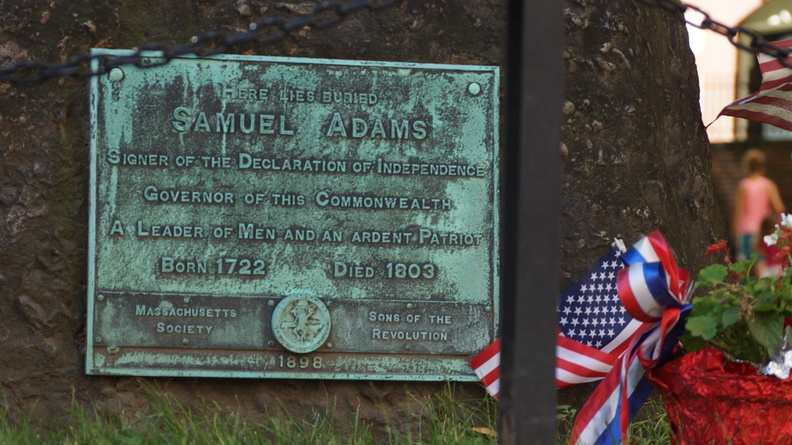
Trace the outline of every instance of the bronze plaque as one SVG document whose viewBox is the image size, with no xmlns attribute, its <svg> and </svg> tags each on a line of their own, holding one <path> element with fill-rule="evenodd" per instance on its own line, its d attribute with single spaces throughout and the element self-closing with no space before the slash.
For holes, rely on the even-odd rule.
<svg viewBox="0 0 792 445">
<path fill-rule="evenodd" d="M 498 309 L 498 68 L 490 67 L 237 56 L 183 57 L 157 68 L 121 67 L 91 82 L 91 183 L 87 373 L 95 374 L 240 377 L 436 380 L 476 380 L 467 359 L 495 340 Z M 123 55 L 129 51 L 102 49 L 98 54 Z"/>
</svg>

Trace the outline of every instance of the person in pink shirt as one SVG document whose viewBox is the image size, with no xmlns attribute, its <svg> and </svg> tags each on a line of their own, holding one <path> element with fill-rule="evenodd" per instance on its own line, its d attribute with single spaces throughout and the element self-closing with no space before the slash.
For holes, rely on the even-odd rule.
<svg viewBox="0 0 792 445">
<path fill-rule="evenodd" d="M 749 174 L 739 181 L 735 202 L 735 210 L 732 229 L 736 245 L 736 260 L 749 259 L 751 254 L 757 252 L 757 243 L 760 239 L 762 221 L 769 217 L 776 221 L 785 209 L 776 184 L 765 176 L 766 170 L 766 157 L 762 152 L 756 149 L 748 149 L 742 157 L 743 166 Z"/>
</svg>

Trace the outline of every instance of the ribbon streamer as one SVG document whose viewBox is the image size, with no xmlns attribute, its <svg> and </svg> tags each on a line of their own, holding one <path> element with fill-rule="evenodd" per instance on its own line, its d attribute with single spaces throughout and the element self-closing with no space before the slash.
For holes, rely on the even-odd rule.
<svg viewBox="0 0 792 445">
<path fill-rule="evenodd" d="M 651 393 L 652 388 L 646 376 L 646 369 L 661 365 L 676 347 L 676 339 L 683 329 L 685 324 L 679 323 L 689 311 L 690 305 L 686 304 L 693 287 L 687 271 L 678 267 L 670 249 L 659 231 L 655 231 L 634 244 L 622 257 L 626 264 L 617 277 L 617 286 L 620 299 L 630 315 L 644 322 L 634 337 L 625 353 L 601 383 L 581 410 L 574 426 L 570 442 L 576 445 L 617 444 L 627 437 L 629 422 Z"/>
</svg>

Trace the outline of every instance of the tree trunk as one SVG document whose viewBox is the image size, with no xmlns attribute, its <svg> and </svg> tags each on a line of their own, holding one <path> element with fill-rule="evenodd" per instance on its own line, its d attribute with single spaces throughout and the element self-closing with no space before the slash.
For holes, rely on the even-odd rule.
<svg viewBox="0 0 792 445">
<path fill-rule="evenodd" d="M 726 232 L 710 176 L 710 149 L 699 114 L 697 78 L 683 23 L 669 12 L 634 0 L 570 0 L 565 16 L 567 34 L 565 98 L 563 113 L 563 164 L 560 291 L 577 280 L 607 249 L 615 236 L 629 244 L 655 228 L 661 230 L 676 253 L 678 262 L 695 274 L 705 263 L 704 248 Z M 140 406 L 144 393 L 134 379 L 123 377 L 89 377 L 84 375 L 88 238 L 89 142 L 88 83 L 61 77 L 33 85 L 0 84 L 0 287 L 0 358 L 0 388 L 12 413 L 56 413 L 69 406 L 73 395 L 81 402 L 92 400 L 101 411 L 120 412 L 126 405 Z M 0 0 L 0 64 L 29 59 L 61 61 L 94 47 L 131 48 L 146 42 L 184 43 L 193 35 L 213 29 L 243 31 L 251 21 L 274 15 L 295 16 L 314 4 L 255 0 L 183 2 L 114 2 L 103 0 L 46 3 L 23 0 Z M 489 1 L 406 0 L 385 11 L 361 11 L 329 29 L 301 29 L 280 43 L 268 46 L 249 44 L 228 52 L 260 55 L 504 66 L 505 2 Z M 405 414 L 400 407 L 411 402 L 398 382 L 284 381 L 186 378 L 182 379 L 149 379 L 190 405 L 205 397 L 225 406 L 240 406 L 252 415 L 264 416 L 264 409 L 276 401 L 292 411 L 306 413 L 316 406 L 360 407 L 363 420 L 384 421 L 383 405 Z M 413 395 L 443 390 L 443 383 L 409 383 Z M 478 384 L 459 385 L 466 398 L 484 396 Z"/>
</svg>

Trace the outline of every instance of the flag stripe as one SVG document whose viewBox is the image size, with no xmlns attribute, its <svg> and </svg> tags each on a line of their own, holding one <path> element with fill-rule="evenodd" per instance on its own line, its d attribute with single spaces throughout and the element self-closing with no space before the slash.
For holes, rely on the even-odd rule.
<svg viewBox="0 0 792 445">
<path fill-rule="evenodd" d="M 622 269 L 619 273 L 617 279 L 617 283 L 622 303 L 625 307 L 628 313 L 639 315 L 637 319 L 644 321 L 648 321 L 640 316 L 646 312 L 641 305 L 638 298 L 636 296 L 630 281 L 630 269 Z"/>
<path fill-rule="evenodd" d="M 765 105 L 758 102 L 754 101 L 724 111 L 720 114 L 743 118 L 760 122 L 775 126 L 792 132 L 792 112 L 778 107 Z"/>
<path fill-rule="evenodd" d="M 669 275 L 661 263 L 645 264 L 643 270 L 643 276 L 642 280 L 648 283 L 648 287 L 650 295 L 640 296 L 647 299 L 654 317 L 658 319 L 662 316 L 662 307 L 677 304 L 676 291 L 679 287 L 678 278 L 669 278 Z M 676 286 L 672 286 L 672 281 L 678 282 Z M 679 274 L 674 273 L 675 276 Z"/>
<path fill-rule="evenodd" d="M 494 356 L 500 353 L 500 339 L 498 339 L 490 345 L 472 359 L 470 363 L 475 370 L 488 361 Z"/>
<path fill-rule="evenodd" d="M 610 371 L 615 361 L 600 361 L 591 359 L 579 354 L 566 350 L 557 357 L 558 368 L 583 376 L 592 375 L 588 373 L 604 374 Z"/>
<path fill-rule="evenodd" d="M 768 91 L 759 91 L 752 94 L 743 98 L 737 100 L 727 106 L 721 113 L 722 114 L 727 112 L 733 108 L 738 108 L 742 105 L 752 102 L 754 98 L 767 96 L 783 98 L 786 92 L 792 91 L 792 85 L 788 84 L 787 85 L 783 85 Z"/>
<path fill-rule="evenodd" d="M 618 391 L 619 383 L 619 374 L 615 372 L 611 372 L 605 377 L 587 402 L 577 416 L 570 443 L 578 445 L 593 445 L 600 436 L 612 419 L 612 413 L 604 410 L 596 409 L 598 405 L 612 406 L 618 403 L 619 395 Z M 583 428 L 578 429 L 581 424 Z"/>
<path fill-rule="evenodd" d="M 652 268 L 642 262 L 626 269 L 627 277 L 626 285 L 630 287 L 632 295 L 640 309 L 642 316 L 637 318 L 644 321 L 651 321 L 658 318 L 662 312 L 662 310 L 656 301 L 657 296 L 662 295 L 663 289 L 658 287 L 657 281 L 652 281 L 645 279 L 646 275 L 654 277 L 658 276 L 656 268 Z M 628 311 L 635 316 L 635 312 L 630 311 L 628 306 Z"/>
<path fill-rule="evenodd" d="M 482 377 L 480 377 L 481 381 L 486 385 L 484 386 L 491 386 L 492 383 L 499 380 L 500 378 L 499 367 L 495 367 L 493 370 Z"/>
<path fill-rule="evenodd" d="M 557 341 L 557 348 L 558 352 L 566 353 L 566 351 L 580 355 L 580 358 L 587 357 L 593 360 L 612 364 L 615 360 L 613 355 L 583 344 L 559 334 Z"/>
<path fill-rule="evenodd" d="M 781 113 L 790 112 L 790 105 L 792 102 L 789 92 L 792 88 L 784 90 L 777 89 L 756 97 L 754 100 L 747 104 L 735 107 L 736 109 L 745 108 L 758 104 L 765 105 L 768 109 L 775 108 Z"/>
<path fill-rule="evenodd" d="M 743 98 L 737 100 L 730 104 L 722 110 L 719 114 L 720 115 L 728 114 L 726 112 L 731 109 L 735 107 L 749 102 L 759 94 L 759 92 L 755 92 Z"/>
<path fill-rule="evenodd" d="M 498 398 L 499 397 L 500 387 L 500 379 L 497 379 L 489 385 L 487 387 L 488 392 L 494 397 Z"/>
<path fill-rule="evenodd" d="M 612 354 L 619 356 L 624 352 L 629 345 L 629 340 L 635 332 L 643 323 L 641 321 L 633 319 L 627 325 L 612 342 L 600 350 L 603 352 Z"/>
<path fill-rule="evenodd" d="M 774 62 L 778 63 L 777 58 L 768 54 L 761 53 L 757 54 L 758 60 L 760 67 L 770 64 Z M 772 42 L 773 45 L 783 48 L 787 48 L 792 47 L 792 39 L 783 40 Z M 764 72 L 764 69 L 761 70 Z"/>
<path fill-rule="evenodd" d="M 792 81 L 792 70 L 786 69 L 785 72 L 774 72 L 770 79 L 765 78 L 759 91 L 761 93 L 775 90 Z"/>
<path fill-rule="evenodd" d="M 747 119 L 792 131 L 792 102 L 784 99 L 785 93 L 789 91 L 792 83 L 792 69 L 785 66 L 775 57 L 764 54 L 758 54 L 758 60 L 762 76 L 762 83 L 758 91 L 746 97 L 733 102 L 725 107 L 718 116 L 723 115 Z M 789 49 L 792 45 L 792 39 L 788 39 L 771 43 L 779 47 Z M 787 63 L 792 58 L 786 58 Z"/>
<path fill-rule="evenodd" d="M 640 379 L 645 371 L 641 363 L 637 358 L 636 351 L 639 345 L 638 338 L 643 336 L 650 330 L 654 329 L 657 325 L 644 324 L 637 337 L 632 340 L 630 351 L 622 356 L 620 362 L 603 380 L 583 407 L 577 417 L 573 431 L 571 443 L 578 445 L 589 445 L 603 443 L 621 443 L 620 406 L 622 402 L 620 395 L 625 394 L 629 397 L 634 395 L 639 396 L 644 393 L 634 393 L 635 388 L 640 384 Z M 623 380 L 622 376 L 632 376 Z"/>
<path fill-rule="evenodd" d="M 667 289 L 672 296 L 676 295 L 679 289 L 679 269 L 672 253 L 666 242 L 659 231 L 655 230 L 647 236 L 654 250 L 665 273 Z"/>
<path fill-rule="evenodd" d="M 732 107 L 737 109 L 755 103 L 771 106 L 775 106 L 783 110 L 786 110 L 790 100 L 789 96 L 789 92 L 792 91 L 792 85 L 784 85 L 786 86 L 774 89 L 755 96 L 753 100 L 744 104 L 738 104 Z"/>
<path fill-rule="evenodd" d="M 792 122 L 791 120 L 776 116 L 767 112 L 747 110 L 741 110 L 741 111 L 730 113 L 724 113 L 724 115 L 743 118 L 775 126 L 788 131 L 792 131 Z"/>
<path fill-rule="evenodd" d="M 645 372 L 639 362 L 636 359 L 634 366 L 631 370 L 637 368 L 643 371 L 640 376 L 635 375 L 633 378 L 638 383 L 627 388 L 628 397 L 626 402 L 628 406 L 628 412 L 623 412 L 624 401 L 618 402 L 610 418 L 610 422 L 599 436 L 598 443 L 606 445 L 619 445 L 623 444 L 623 438 L 627 438 L 627 432 L 622 430 L 622 425 L 618 420 L 626 414 L 631 419 L 646 400 L 653 389 L 649 381 L 645 377 Z"/>
<path fill-rule="evenodd" d="M 772 58 L 772 60 L 760 61 L 759 66 L 763 79 L 763 81 L 774 80 L 789 76 L 792 72 L 789 68 L 784 66 L 776 59 Z"/>
<path fill-rule="evenodd" d="M 480 376 L 484 376 L 488 375 L 499 368 L 500 360 L 500 353 L 496 353 L 498 354 L 493 355 L 490 359 L 483 363 L 475 369 L 476 374 Z"/>
<path fill-rule="evenodd" d="M 558 358 L 555 375 L 557 386 L 562 387 L 602 379 L 610 370 L 613 367 L 609 364 L 604 371 L 595 371 L 590 368 L 578 365 L 572 362 Z"/>
<path fill-rule="evenodd" d="M 635 244 L 625 255 L 625 260 L 627 264 L 633 264 L 641 262 L 644 263 L 660 262 L 660 258 L 649 238 L 650 237 L 644 237 Z M 640 256 L 640 258 L 635 258 L 630 255 L 631 250 Z"/>
<path fill-rule="evenodd" d="M 618 358 L 618 355 L 606 353 L 565 337 L 559 333 L 556 351 L 556 382 L 558 389 L 576 384 L 592 382 L 603 378 L 609 371 Z"/>
<path fill-rule="evenodd" d="M 576 373 L 567 369 L 557 368 L 555 373 L 556 387 L 559 389 L 580 384 L 594 382 L 603 379 L 608 373 L 598 373 L 586 371 L 579 374 Z"/>
</svg>

